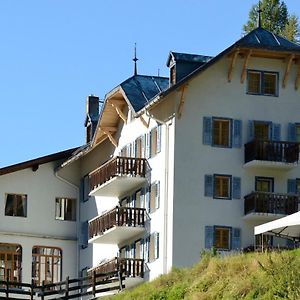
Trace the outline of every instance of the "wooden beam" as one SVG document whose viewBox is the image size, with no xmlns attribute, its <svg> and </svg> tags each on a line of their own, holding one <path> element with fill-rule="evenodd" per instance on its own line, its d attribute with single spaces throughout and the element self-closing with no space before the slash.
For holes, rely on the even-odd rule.
<svg viewBox="0 0 300 300">
<path fill-rule="evenodd" d="M 105 130 L 105 128 L 101 127 L 100 128 L 103 132 L 106 136 L 107 134 L 107 136 L 112 144 L 116 147 L 118 146 L 117 142 L 116 141 L 110 132 L 110 131 Z"/>
<path fill-rule="evenodd" d="M 295 90 L 298 90 L 300 83 L 300 67 L 299 65 L 298 69 L 295 82 Z"/>
<path fill-rule="evenodd" d="M 149 128 L 150 122 L 150 118 L 149 118 L 147 123 L 146 120 L 142 117 L 144 116 L 140 116 L 140 119 L 143 125 L 147 128 Z"/>
<path fill-rule="evenodd" d="M 183 106 L 185 102 L 185 100 L 184 93 L 187 87 L 187 84 L 185 85 L 181 88 L 181 93 L 180 102 L 178 106 L 177 112 L 178 114 L 178 118 L 180 119 L 182 114 Z"/>
<path fill-rule="evenodd" d="M 108 126 L 105 126 L 101 127 L 103 130 L 111 132 L 116 132 L 117 131 L 117 127 Z"/>
<path fill-rule="evenodd" d="M 246 54 L 243 67 L 241 75 L 241 83 L 243 84 L 246 77 L 246 73 L 248 65 L 249 60 L 252 53 L 252 49 L 250 49 Z"/>
<path fill-rule="evenodd" d="M 287 87 L 286 86 L 286 82 L 287 84 L 288 77 L 292 63 L 293 60 L 295 56 L 296 55 L 292 54 L 288 57 L 287 66 L 286 64 L 286 69 L 283 80 L 282 85 L 283 88 Z"/>
<path fill-rule="evenodd" d="M 127 122 L 127 118 L 124 113 L 123 113 L 121 108 L 115 101 L 109 100 L 110 105 L 114 108 L 119 116 L 123 121 L 125 123 Z"/>
<path fill-rule="evenodd" d="M 236 63 L 237 56 L 239 52 L 239 50 L 237 50 L 233 53 L 230 66 L 228 72 L 228 82 L 231 82 L 232 78 L 233 71 Z"/>
</svg>

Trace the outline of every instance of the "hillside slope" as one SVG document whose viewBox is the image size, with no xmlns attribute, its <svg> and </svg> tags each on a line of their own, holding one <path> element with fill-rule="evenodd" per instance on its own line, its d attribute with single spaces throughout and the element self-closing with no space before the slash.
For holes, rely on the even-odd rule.
<svg viewBox="0 0 300 300">
<path fill-rule="evenodd" d="M 143 284 L 130 291 L 122 292 L 110 299 L 116 300 L 120 299 L 125 300 L 143 300 L 145 299 L 158 300 L 169 299 L 167 300 L 189 299 L 193 300 L 240 299 L 266 299 L 270 300 L 277 299 L 300 299 L 300 249 L 291 251 L 285 251 L 278 253 L 259 253 L 241 254 L 222 258 L 214 256 L 207 252 L 202 255 L 202 259 L 193 267 L 184 269 L 174 269 L 167 275 L 162 276 L 152 282 Z"/>
</svg>

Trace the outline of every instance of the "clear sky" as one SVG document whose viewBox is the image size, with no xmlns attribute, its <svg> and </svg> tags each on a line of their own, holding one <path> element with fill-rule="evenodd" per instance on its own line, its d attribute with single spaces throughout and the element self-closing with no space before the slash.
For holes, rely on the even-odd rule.
<svg viewBox="0 0 300 300">
<path fill-rule="evenodd" d="M 240 38 L 242 33 L 242 25 L 246 22 L 249 10 L 256 0 L 212 0 L 208 1 L 196 0 L 153 0 L 149 1 L 135 0 L 1 0 L 0 4 L 0 30 L 1 34 L 0 61 L 0 135 L 1 139 L 0 156 L 0 167 L 53 153 L 84 144 L 85 97 L 92 93 L 103 99 L 106 93 L 134 73 L 132 60 L 134 43 L 137 42 L 138 74 L 157 75 L 159 68 L 161 75 L 168 76 L 168 71 L 165 64 L 169 50 L 207 55 L 216 55 Z M 300 0 L 284 0 L 290 12 L 300 16 Z"/>
</svg>

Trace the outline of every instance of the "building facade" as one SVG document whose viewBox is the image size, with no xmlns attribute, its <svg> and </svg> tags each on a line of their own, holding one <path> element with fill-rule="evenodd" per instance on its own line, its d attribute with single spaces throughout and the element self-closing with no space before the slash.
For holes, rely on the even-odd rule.
<svg viewBox="0 0 300 300">
<path fill-rule="evenodd" d="M 125 286 L 129 287 L 168 272 L 174 266 L 188 266 L 196 262 L 202 249 L 213 247 L 224 253 L 253 247 L 257 243 L 263 242 L 269 246 L 291 246 L 282 240 L 266 236 L 264 241 L 254 241 L 253 227 L 298 211 L 299 174 L 300 110 L 299 94 L 300 74 L 299 64 L 300 46 L 290 42 L 261 28 L 257 28 L 215 57 L 199 55 L 170 52 L 167 63 L 170 70 L 170 78 L 136 75 L 126 80 L 106 94 L 100 113 L 97 96 L 87 96 L 86 111 L 86 144 L 58 163 L 50 162 L 44 164 L 35 172 L 32 167 L 0 176 L 0 188 L 6 200 L 1 209 L 12 223 L 11 228 L 8 221 L 1 224 L 0 242 L 13 244 L 15 251 L 21 246 L 25 256 L 32 256 L 32 267 L 41 251 L 37 246 L 51 247 L 56 256 L 69 251 L 73 255 L 61 258 L 62 272 L 80 276 L 92 271 L 102 272 L 123 266 L 126 274 Z M 5 214 L 23 214 L 21 204 L 26 200 L 39 214 L 18 219 L 23 226 L 19 233 L 15 232 L 16 221 Z M 28 279 L 35 278 L 27 263 L 22 268 Z M 36 196 L 30 196 L 33 184 L 37 184 Z M 53 184 L 53 193 L 42 184 Z M 16 212 L 7 204 L 17 202 Z M 38 229 L 29 223 L 35 224 L 42 221 Z M 74 260 L 73 270 L 67 260 Z M 76 210 L 72 209 L 72 198 L 76 204 Z M 32 237 L 22 235 L 29 232 Z M 40 173 L 43 167 L 46 173 Z"/>
</svg>

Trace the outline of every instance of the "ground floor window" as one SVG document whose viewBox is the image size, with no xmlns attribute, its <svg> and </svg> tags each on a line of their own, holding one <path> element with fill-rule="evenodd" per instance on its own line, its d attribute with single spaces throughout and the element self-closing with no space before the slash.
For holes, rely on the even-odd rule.
<svg viewBox="0 0 300 300">
<path fill-rule="evenodd" d="M 6 281 L 5 280 L 20 282 L 21 281 L 22 259 L 22 249 L 21 245 L 17 244 L 12 244 L 0 243 L 0 280 Z"/>
<path fill-rule="evenodd" d="M 42 284 L 43 280 L 46 284 L 49 283 L 57 282 L 61 281 L 62 269 L 62 250 L 58 248 L 52 247 L 34 246 L 32 250 L 32 278 L 36 284 Z"/>
<path fill-rule="evenodd" d="M 214 245 L 216 249 L 229 250 L 230 248 L 230 233 L 231 229 L 230 228 L 222 227 L 215 227 L 215 234 Z"/>
</svg>

